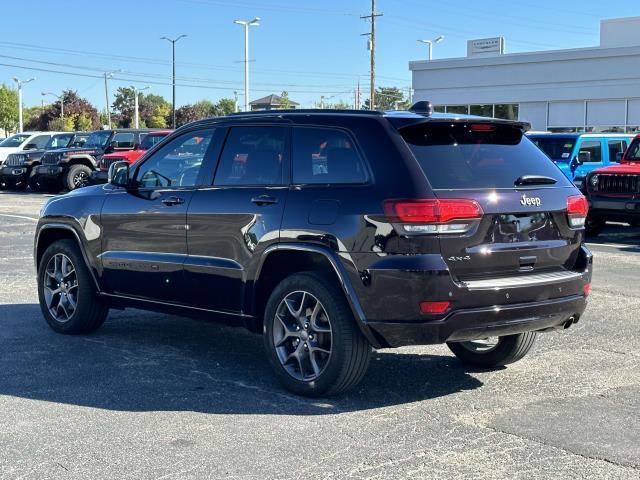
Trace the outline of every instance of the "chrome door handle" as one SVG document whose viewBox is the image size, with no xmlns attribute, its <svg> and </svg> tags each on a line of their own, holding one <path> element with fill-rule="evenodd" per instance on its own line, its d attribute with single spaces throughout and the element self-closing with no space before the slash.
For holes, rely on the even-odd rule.
<svg viewBox="0 0 640 480">
<path fill-rule="evenodd" d="M 172 206 L 182 204 L 186 203 L 185 202 L 184 198 L 172 196 L 164 199 L 162 201 L 163 204 L 168 206 Z"/>
</svg>

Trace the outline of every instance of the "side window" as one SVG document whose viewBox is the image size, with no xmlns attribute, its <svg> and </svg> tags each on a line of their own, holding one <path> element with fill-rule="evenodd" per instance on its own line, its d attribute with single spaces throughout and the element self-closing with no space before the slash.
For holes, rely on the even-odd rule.
<svg viewBox="0 0 640 480">
<path fill-rule="evenodd" d="M 55 135 L 51 140 L 49 147 L 52 149 L 62 148 L 66 148 L 74 137 L 74 134 L 68 134 L 66 135 Z"/>
<path fill-rule="evenodd" d="M 44 149 L 47 144 L 51 138 L 51 135 L 40 135 L 30 140 L 27 145 L 34 146 L 29 148 L 41 149 Z"/>
<path fill-rule="evenodd" d="M 286 149 L 287 129 L 282 127 L 270 127 L 256 126 L 254 127 L 235 127 L 231 128 L 224 146 L 214 181 L 214 185 L 224 186 L 233 185 L 283 185 L 283 165 Z"/>
<path fill-rule="evenodd" d="M 611 162 L 618 162 L 618 153 L 624 153 L 627 147 L 627 143 L 625 140 L 618 139 L 614 140 L 608 140 L 609 160 Z"/>
<path fill-rule="evenodd" d="M 292 151 L 293 159 L 293 184 L 334 184 L 365 183 L 367 179 L 366 169 L 350 137 L 343 131 L 331 129 L 298 127 L 293 129 Z"/>
<path fill-rule="evenodd" d="M 120 133 L 116 133 L 113 138 L 111 142 L 116 142 L 116 148 L 133 148 L 135 140 L 135 136 L 134 133 L 126 132 L 122 132 Z"/>
<path fill-rule="evenodd" d="M 602 162 L 602 153 L 601 142 L 598 140 L 594 141 L 585 141 L 580 145 L 579 154 L 583 157 L 585 162 Z M 589 155 L 585 155 L 586 152 Z"/>
<path fill-rule="evenodd" d="M 137 183 L 142 188 L 190 187 L 195 186 L 199 171 L 212 138 L 214 130 L 205 130 L 186 133 L 173 140 L 146 160 L 138 169 L 136 176 Z"/>
</svg>

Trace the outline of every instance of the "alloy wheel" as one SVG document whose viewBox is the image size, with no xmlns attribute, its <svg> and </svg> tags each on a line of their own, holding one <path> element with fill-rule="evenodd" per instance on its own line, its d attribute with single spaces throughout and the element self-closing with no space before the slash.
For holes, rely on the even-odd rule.
<svg viewBox="0 0 640 480">
<path fill-rule="evenodd" d="M 322 303 L 311 293 L 304 291 L 295 291 L 287 295 L 279 304 L 273 321 L 273 341 L 279 361 L 287 373 L 295 379 L 306 382 L 314 380 L 321 375 L 328 364 L 331 355 L 332 339 L 332 332 L 330 319 Z"/>
<path fill-rule="evenodd" d="M 55 320 L 61 323 L 67 322 L 73 315 L 77 307 L 78 289 L 78 283 L 75 268 L 69 257 L 61 253 L 56 253 L 49 261 L 45 269 L 45 274 L 43 280 L 44 294 L 46 305 L 50 313 Z"/>
<path fill-rule="evenodd" d="M 475 353 L 482 354 L 488 353 L 492 351 L 498 346 L 499 342 L 499 337 L 490 337 L 488 338 L 475 340 L 462 342 L 459 342 L 460 345 L 471 352 Z"/>
<path fill-rule="evenodd" d="M 88 181 L 88 176 L 86 172 L 82 171 L 80 171 L 74 175 L 72 180 L 75 187 L 77 188 L 81 187 L 86 186 L 86 185 Z"/>
</svg>

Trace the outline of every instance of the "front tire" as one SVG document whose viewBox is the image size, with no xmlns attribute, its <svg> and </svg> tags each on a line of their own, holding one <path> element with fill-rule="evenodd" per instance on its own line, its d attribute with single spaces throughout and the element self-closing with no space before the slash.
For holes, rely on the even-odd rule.
<svg viewBox="0 0 640 480">
<path fill-rule="evenodd" d="M 85 165 L 80 164 L 76 164 L 71 166 L 68 170 L 65 180 L 65 185 L 69 190 L 73 190 L 79 188 L 89 185 L 89 181 L 92 169 Z"/>
<path fill-rule="evenodd" d="M 315 272 L 305 272 L 292 275 L 281 282 L 271 294 L 265 309 L 263 336 L 267 356 L 279 380 L 287 389 L 296 394 L 313 397 L 338 394 L 356 385 L 365 375 L 369 362 L 371 346 L 358 327 L 343 293 L 332 279 Z"/>
<path fill-rule="evenodd" d="M 457 358 L 467 365 L 489 368 L 504 366 L 522 359 L 529 351 L 532 347 L 536 336 L 536 332 L 526 332 L 524 333 L 499 337 L 494 340 L 490 339 L 464 342 L 448 342 L 447 345 Z"/>
<path fill-rule="evenodd" d="M 98 329 L 104 322 L 108 313 L 108 308 L 97 296 L 97 290 L 89 270 L 85 263 L 78 245 L 73 241 L 65 239 L 54 242 L 45 251 L 40 261 L 38 269 L 38 290 L 40 307 L 47 323 L 54 331 L 64 334 L 83 334 L 92 332 Z"/>
</svg>

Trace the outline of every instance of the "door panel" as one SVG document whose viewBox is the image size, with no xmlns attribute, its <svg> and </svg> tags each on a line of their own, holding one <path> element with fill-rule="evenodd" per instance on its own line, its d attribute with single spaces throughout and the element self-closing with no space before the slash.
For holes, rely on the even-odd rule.
<svg viewBox="0 0 640 480">
<path fill-rule="evenodd" d="M 195 191 L 188 212 L 188 257 L 185 263 L 185 274 L 193 302 L 199 307 L 232 312 L 240 312 L 243 308 L 244 282 L 245 272 L 267 247 L 278 242 L 283 211 L 288 191 L 288 187 L 212 187 Z M 259 200 L 269 196 L 270 202 L 264 203 Z"/>
<path fill-rule="evenodd" d="M 169 302 L 186 302 L 183 265 L 187 255 L 187 212 L 195 186 L 199 184 L 203 163 L 212 147 L 213 129 L 204 129 L 184 133 L 166 144 L 136 168 L 130 188 L 116 190 L 106 197 L 101 217 L 102 229 L 102 254 L 103 274 L 109 290 L 113 293 Z"/>
<path fill-rule="evenodd" d="M 183 278 L 182 265 L 187 254 L 186 243 L 186 214 L 192 191 L 159 190 L 143 192 L 117 191 L 107 196 L 102 212 L 103 246 L 102 260 L 105 282 L 112 293 L 136 296 L 152 299 L 165 299 L 169 301 L 180 301 L 182 297 L 181 287 Z M 183 203 L 174 203 L 175 199 L 181 199 Z"/>
</svg>

